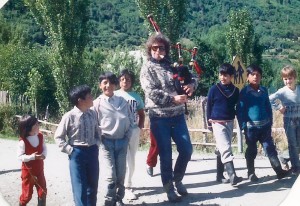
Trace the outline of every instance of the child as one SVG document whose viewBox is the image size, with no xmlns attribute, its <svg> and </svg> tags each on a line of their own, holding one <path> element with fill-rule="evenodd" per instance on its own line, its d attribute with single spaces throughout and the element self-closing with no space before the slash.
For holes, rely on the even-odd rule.
<svg viewBox="0 0 300 206">
<path fill-rule="evenodd" d="M 67 153 L 69 158 L 69 165 L 73 196 L 76 205 L 96 205 L 97 200 L 97 196 L 99 173 L 99 162 L 98 158 L 101 133 L 98 123 L 96 113 L 89 108 L 93 106 L 93 98 L 91 94 L 91 88 L 86 85 L 81 85 L 74 88 L 70 91 L 70 100 L 74 107 L 74 108 L 65 114 L 63 116 L 58 126 L 54 136 L 55 140 L 62 152 Z"/>
<path fill-rule="evenodd" d="M 105 175 L 106 187 L 105 195 L 104 199 L 105 201 L 104 205 L 113 205 L 120 206 L 124 205 L 122 200 L 125 194 L 125 189 L 124 184 L 126 169 L 126 158 L 129 139 L 131 136 L 133 125 L 133 115 L 130 109 L 130 107 L 126 100 L 122 97 L 114 95 L 114 91 L 118 84 L 118 80 L 115 74 L 110 72 L 106 72 L 100 75 L 99 80 L 99 87 L 103 93 L 94 102 L 93 110 L 97 113 L 100 127 L 102 130 L 101 156 L 103 157 L 103 167 L 106 171 Z"/>
<path fill-rule="evenodd" d="M 235 174 L 235 169 L 233 163 L 233 156 L 232 152 L 231 143 L 233 133 L 233 129 L 234 119 L 236 114 L 235 107 L 238 100 L 239 94 L 239 89 L 233 85 L 231 81 L 234 77 L 235 70 L 233 66 L 227 63 L 225 63 L 220 66 L 219 71 L 219 78 L 220 82 L 210 88 L 208 95 L 207 106 L 207 113 L 208 127 L 212 128 L 214 136 L 216 141 L 217 153 L 217 181 L 226 183 L 227 182 L 223 174 L 224 168 L 224 164 L 230 179 L 231 185 L 235 185 L 243 180 Z"/>
<path fill-rule="evenodd" d="M 296 81 L 297 75 L 296 70 L 290 66 L 285 66 L 281 71 L 281 76 L 283 80 L 285 86 L 269 97 L 271 103 L 275 109 L 280 111 L 283 115 L 283 118 L 285 131 L 288 141 L 289 154 L 291 163 L 291 169 L 293 174 L 299 174 L 300 172 L 299 152 L 300 146 L 300 109 L 299 111 L 300 105 L 300 86 L 296 85 L 297 79 Z M 277 100 L 280 100 L 280 103 L 277 103 Z"/>
<path fill-rule="evenodd" d="M 252 182 L 258 181 L 258 178 L 255 173 L 254 162 L 257 155 L 257 140 L 261 143 L 268 157 L 272 167 L 276 173 L 278 179 L 281 179 L 287 175 L 287 172 L 281 168 L 280 162 L 277 156 L 277 152 L 271 135 L 272 119 L 273 118 L 271 106 L 268 95 L 268 92 L 266 88 L 260 85 L 262 74 L 262 69 L 255 65 L 250 65 L 247 69 L 247 79 L 249 84 L 242 89 L 239 97 L 239 101 L 237 105 L 237 116 L 240 128 L 244 131 L 247 147 L 245 154 L 246 161 L 248 172 L 248 179 Z"/>
<path fill-rule="evenodd" d="M 18 159 L 22 161 L 22 171 L 21 175 L 22 181 L 22 193 L 20 197 L 19 204 L 20 206 L 24 206 L 31 200 L 34 186 L 37 188 L 38 198 L 38 205 L 45 206 L 46 204 L 46 197 L 47 193 L 46 182 L 44 174 L 44 160 L 47 154 L 47 148 L 43 136 L 39 131 L 39 123 L 36 117 L 30 115 L 22 116 L 19 122 L 19 131 L 20 137 L 18 145 L 18 152 L 17 150 Z"/>
<path fill-rule="evenodd" d="M 115 91 L 114 95 L 123 97 L 129 103 L 131 111 L 134 116 L 134 126 L 131 137 L 129 137 L 129 142 L 127 154 L 127 176 L 125 196 L 128 200 L 133 200 L 138 198 L 133 192 L 132 185 L 132 178 L 135 168 L 135 159 L 136 153 L 138 149 L 139 144 L 140 132 L 144 125 L 145 118 L 144 105 L 143 101 L 140 95 L 132 90 L 132 87 L 135 81 L 135 77 L 133 72 L 132 72 L 127 69 L 120 71 L 119 80 L 120 90 Z"/>
</svg>

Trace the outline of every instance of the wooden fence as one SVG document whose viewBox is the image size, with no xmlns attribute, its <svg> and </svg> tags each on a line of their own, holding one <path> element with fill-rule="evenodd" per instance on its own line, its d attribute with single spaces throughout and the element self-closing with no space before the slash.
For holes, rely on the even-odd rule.
<svg viewBox="0 0 300 206">
<path fill-rule="evenodd" d="M 190 113 L 187 117 L 187 123 L 188 127 L 191 137 L 193 145 L 210 146 L 215 146 L 215 142 L 211 140 L 212 135 L 211 131 L 207 129 L 206 110 L 207 97 L 198 97 L 188 102 L 188 108 Z M 236 141 L 232 145 L 232 147 L 237 147 L 239 153 L 243 152 L 243 135 L 239 129 L 237 121 L 235 121 L 235 127 L 233 131 L 236 138 Z M 53 123 L 43 120 L 39 120 L 42 124 L 40 129 L 44 134 L 52 136 L 58 124 Z M 149 118 L 146 118 L 145 127 L 143 130 L 144 134 L 147 133 L 149 136 Z M 280 133 L 284 133 L 284 128 L 272 128 L 272 132 Z M 149 141 L 148 135 L 146 140 Z"/>
</svg>

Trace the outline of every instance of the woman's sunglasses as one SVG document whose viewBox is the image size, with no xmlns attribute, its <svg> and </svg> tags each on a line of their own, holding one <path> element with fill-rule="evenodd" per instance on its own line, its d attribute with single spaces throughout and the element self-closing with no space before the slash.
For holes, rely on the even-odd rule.
<svg viewBox="0 0 300 206">
<path fill-rule="evenodd" d="M 153 46 L 150 48 L 154 51 L 157 51 L 159 49 L 161 51 L 165 51 L 165 47 L 163 46 Z"/>
</svg>

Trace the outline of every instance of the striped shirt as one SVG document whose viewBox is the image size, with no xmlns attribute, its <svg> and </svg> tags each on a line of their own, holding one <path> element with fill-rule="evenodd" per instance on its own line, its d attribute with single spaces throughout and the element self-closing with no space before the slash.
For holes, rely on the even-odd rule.
<svg viewBox="0 0 300 206">
<path fill-rule="evenodd" d="M 84 112 L 80 111 L 76 106 L 71 110 L 63 115 L 62 119 L 58 126 L 54 136 L 55 141 L 58 145 L 62 152 L 69 154 L 71 154 L 74 146 L 91 146 L 96 144 L 99 145 L 101 137 L 101 131 L 98 125 L 97 116 L 95 112 L 90 109 Z"/>
</svg>

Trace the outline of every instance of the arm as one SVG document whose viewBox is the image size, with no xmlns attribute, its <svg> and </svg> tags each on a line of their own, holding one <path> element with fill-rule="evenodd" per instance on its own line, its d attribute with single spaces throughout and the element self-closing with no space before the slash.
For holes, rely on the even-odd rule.
<svg viewBox="0 0 300 206">
<path fill-rule="evenodd" d="M 268 97 L 269 97 L 267 89 L 265 89 L 267 95 L 266 104 L 266 108 L 267 112 L 270 116 L 271 121 L 273 124 L 273 116 L 272 107 Z"/>
<path fill-rule="evenodd" d="M 17 156 L 20 161 L 24 162 L 28 162 L 32 160 L 35 160 L 35 153 L 34 153 L 30 155 L 26 155 L 25 152 L 25 145 L 23 140 L 20 140 L 18 143 L 17 152 Z"/>
<path fill-rule="evenodd" d="M 72 153 L 73 149 L 74 148 L 70 145 L 68 143 L 66 140 L 67 135 L 67 131 L 69 122 L 69 119 L 67 115 L 64 115 L 62 118 L 62 119 L 58 126 L 54 136 L 55 141 L 58 146 L 62 152 L 67 153 L 69 156 Z"/>
<path fill-rule="evenodd" d="M 237 119 L 241 130 L 247 129 L 246 128 L 246 109 L 244 96 L 244 92 L 242 91 L 241 91 L 237 105 Z"/>
<path fill-rule="evenodd" d="M 145 114 L 144 109 L 141 109 L 137 111 L 138 113 L 139 120 L 138 125 L 140 129 L 144 128 L 145 116 Z"/>
<path fill-rule="evenodd" d="M 283 115 L 285 112 L 285 108 L 282 104 L 280 100 L 280 92 L 279 90 L 275 93 L 270 95 L 269 98 L 271 105 L 274 109 L 280 111 Z"/>
<path fill-rule="evenodd" d="M 211 114 L 213 102 L 212 103 L 213 95 L 212 88 L 211 88 L 208 93 L 207 102 L 206 114 L 207 120 L 207 124 L 210 129 L 212 126 L 210 121 L 211 119 Z"/>
</svg>

